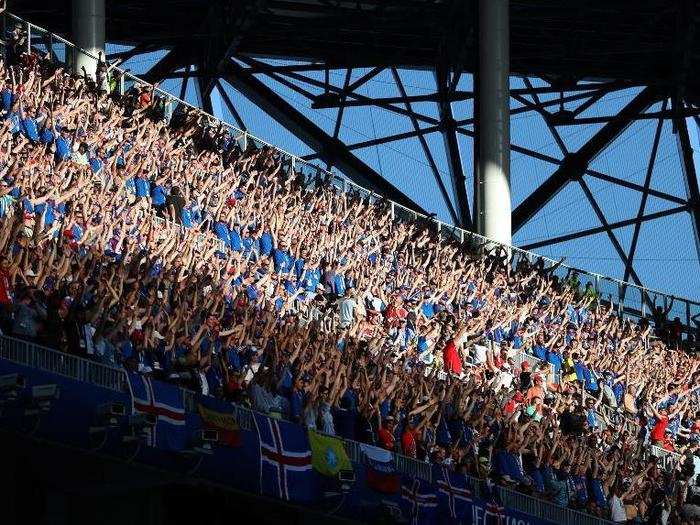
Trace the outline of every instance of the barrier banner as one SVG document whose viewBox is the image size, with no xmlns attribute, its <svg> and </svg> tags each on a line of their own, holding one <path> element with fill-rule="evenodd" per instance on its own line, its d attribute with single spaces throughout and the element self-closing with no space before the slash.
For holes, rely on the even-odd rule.
<svg viewBox="0 0 700 525">
<path fill-rule="evenodd" d="M 312 501 L 315 497 L 312 472 L 312 454 L 305 430 L 299 425 L 271 418 L 255 412 L 254 419 L 260 446 L 260 485 L 262 493 L 271 496 L 290 501 Z"/>
<path fill-rule="evenodd" d="M 151 377 L 133 373 L 127 373 L 128 385 L 132 402 L 132 414 L 143 414 L 155 417 L 155 425 L 145 429 L 148 445 L 165 450 L 181 450 L 185 448 L 187 443 L 187 435 L 184 404 L 182 390 L 176 386 L 151 379 Z"/>
<path fill-rule="evenodd" d="M 233 414 L 233 410 L 230 405 L 228 408 L 222 407 L 203 406 L 203 398 L 197 406 L 204 428 L 217 431 L 219 444 L 231 447 L 241 447 L 241 440 L 240 427 L 238 422 Z"/>
<path fill-rule="evenodd" d="M 466 515 L 461 523 L 468 525 L 557 525 L 547 520 L 542 520 L 509 508 L 495 505 L 494 503 L 476 498 L 470 504 Z"/>
</svg>

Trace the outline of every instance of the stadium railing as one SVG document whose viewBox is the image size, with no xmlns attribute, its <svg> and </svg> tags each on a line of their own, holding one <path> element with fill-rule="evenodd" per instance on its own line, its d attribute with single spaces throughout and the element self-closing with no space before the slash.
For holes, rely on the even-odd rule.
<svg viewBox="0 0 700 525">
<path fill-rule="evenodd" d="M 125 370 L 119 367 L 101 363 L 55 350 L 20 339 L 3 335 L 0 339 L 0 358 L 16 363 L 59 375 L 118 392 L 124 391 L 126 380 Z M 430 480 L 430 469 L 427 463 L 396 454 L 396 467 L 402 473 Z M 656 456 L 665 470 L 673 470 L 682 459 L 681 455 L 653 445 L 648 445 L 649 456 Z M 243 430 L 254 430 L 252 410 L 233 404 L 237 420 Z M 185 408 L 188 412 L 197 412 L 196 394 L 190 390 L 182 389 L 184 398 Z M 346 447 L 351 460 L 360 461 L 359 442 L 346 440 Z M 524 360 L 526 359 L 534 365 L 539 359 L 531 355 L 521 354 Z M 629 425 L 635 424 L 627 420 Z"/>
<path fill-rule="evenodd" d="M 655 300 L 659 298 L 659 306 L 670 307 L 668 318 L 678 317 L 684 324 L 686 333 L 697 333 L 693 320 L 700 315 L 700 302 L 676 296 L 563 264 L 550 258 L 507 245 L 503 245 L 487 238 L 421 214 L 392 201 L 388 201 L 393 219 L 398 220 L 427 220 L 433 223 L 441 236 L 474 246 L 500 245 L 513 255 L 513 260 L 523 257 L 529 260 L 542 259 L 548 267 L 557 266 L 553 273 L 562 279 L 571 272 L 577 272 L 582 281 L 587 280 L 591 282 L 602 299 L 607 299 L 615 305 L 620 315 L 636 318 L 648 318 Z M 379 195 L 354 183 L 344 176 L 327 171 L 231 125 L 162 89 L 149 84 L 129 72 L 115 66 L 110 68 L 111 74 L 119 77 L 115 87 L 122 95 L 137 85 L 152 88 L 154 92 L 164 103 L 166 119 L 179 106 L 190 108 L 205 117 L 215 126 L 222 126 L 228 129 L 244 151 L 253 144 L 257 147 L 265 146 L 278 152 L 281 158 L 290 168 L 304 175 L 310 183 L 318 177 L 329 178 L 335 187 L 342 191 L 352 191 L 365 197 L 380 199 Z M 27 35 L 27 51 L 36 51 L 43 54 L 49 53 L 52 59 L 69 67 L 75 62 L 77 52 L 96 60 L 96 56 L 76 46 L 67 40 L 6 11 L 1 15 L 4 29 L 15 23 L 21 24 Z"/>
<path fill-rule="evenodd" d="M 0 358 L 18 364 L 53 373 L 88 384 L 124 393 L 127 389 L 126 371 L 121 368 L 99 363 L 51 349 L 33 343 L 2 335 L 0 339 Z M 589 515 L 520 493 L 502 486 L 501 493 L 504 505 L 521 512 L 557 523 L 567 523 L 577 525 L 601 525 L 609 522 Z M 414 476 L 433 482 L 432 465 L 394 452 L 394 461 L 397 472 L 410 476 Z M 242 430 L 254 431 L 253 410 L 233 404 L 235 416 Z M 361 443 L 354 441 L 341 438 L 351 462 L 362 462 Z M 190 412 L 197 412 L 196 393 L 183 388 L 185 411 Z M 485 480 L 470 478 L 476 497 L 485 494 Z"/>
<path fill-rule="evenodd" d="M 0 339 L 0 358 L 19 364 L 24 365 L 40 370 L 53 373 L 93 385 L 119 392 L 123 392 L 126 379 L 125 371 L 120 368 L 103 364 L 76 356 L 44 347 L 37 344 L 3 335 Z"/>
<path fill-rule="evenodd" d="M 509 508 L 517 510 L 525 514 L 537 517 L 548 522 L 565 524 L 570 525 L 597 525 L 613 522 L 569 508 L 556 505 L 508 488 L 501 488 L 500 492 L 503 505 Z M 486 484 L 484 480 L 476 479 L 472 479 L 472 484 L 476 489 L 476 495 L 483 494 Z"/>
</svg>

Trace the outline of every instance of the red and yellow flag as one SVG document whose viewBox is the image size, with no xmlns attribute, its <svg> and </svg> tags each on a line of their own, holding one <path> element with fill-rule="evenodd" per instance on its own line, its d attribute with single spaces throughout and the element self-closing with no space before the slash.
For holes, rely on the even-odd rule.
<svg viewBox="0 0 700 525">
<path fill-rule="evenodd" d="M 233 447 L 237 447 L 241 446 L 241 439 L 240 426 L 232 413 L 219 412 L 205 407 L 199 403 L 198 410 L 204 427 L 209 430 L 216 430 L 218 433 L 218 442 L 222 445 Z"/>
</svg>

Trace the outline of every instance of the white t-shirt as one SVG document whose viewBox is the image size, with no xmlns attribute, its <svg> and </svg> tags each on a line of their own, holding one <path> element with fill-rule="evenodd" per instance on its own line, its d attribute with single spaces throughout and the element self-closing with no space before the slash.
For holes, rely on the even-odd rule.
<svg viewBox="0 0 700 525">
<path fill-rule="evenodd" d="M 322 403 L 319 408 L 319 412 L 321 417 L 322 427 L 322 432 L 331 435 L 335 435 L 335 430 L 333 418 L 330 405 L 326 403 Z"/>
<path fill-rule="evenodd" d="M 507 390 L 511 387 L 514 377 L 510 372 L 503 370 L 498 373 L 497 380 L 494 385 L 494 389 L 497 393 L 502 387 Z"/>
<path fill-rule="evenodd" d="M 664 508 L 664 510 L 662 510 L 661 517 L 661 524 L 663 525 L 667 525 L 669 517 L 670 517 L 670 509 Z"/>
<path fill-rule="evenodd" d="M 488 348 L 482 345 L 474 345 L 475 357 L 475 363 L 485 363 L 487 360 L 487 354 Z"/>
<path fill-rule="evenodd" d="M 364 297 L 369 303 L 372 309 L 377 311 L 381 311 L 382 307 L 382 302 L 380 298 L 375 296 L 371 293 L 371 292 L 367 291 Z"/>
<path fill-rule="evenodd" d="M 96 330 L 92 325 L 88 323 L 82 327 L 84 339 L 85 350 L 88 355 L 95 355 L 95 346 L 94 337 Z M 83 347 L 83 342 L 81 339 L 81 347 Z"/>
<path fill-rule="evenodd" d="M 247 383 L 250 383 L 253 378 L 258 371 L 260 367 L 261 363 L 257 362 L 259 363 L 255 363 L 248 365 L 246 373 L 244 379 Z"/>
<path fill-rule="evenodd" d="M 347 327 L 351 325 L 354 319 L 354 310 L 358 307 L 358 303 L 352 298 L 345 298 L 340 301 L 340 323 L 341 327 Z"/>
<path fill-rule="evenodd" d="M 622 501 L 617 495 L 613 495 L 610 501 L 611 515 L 611 520 L 615 522 L 627 522 L 627 517 L 625 507 Z"/>
<path fill-rule="evenodd" d="M 204 396 L 209 395 L 209 387 L 205 374 L 201 371 L 199 371 L 198 374 L 200 379 L 201 387 L 201 392 Z"/>
</svg>

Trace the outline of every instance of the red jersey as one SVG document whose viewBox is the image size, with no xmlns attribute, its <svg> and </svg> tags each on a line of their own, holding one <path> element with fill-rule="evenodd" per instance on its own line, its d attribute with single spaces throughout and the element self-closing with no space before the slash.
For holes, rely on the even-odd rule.
<svg viewBox="0 0 700 525">
<path fill-rule="evenodd" d="M 388 429 L 381 427 L 378 433 L 380 445 L 383 448 L 387 450 L 393 451 L 395 447 L 395 438 L 393 434 Z"/>
<path fill-rule="evenodd" d="M 389 326 L 397 325 L 399 320 L 407 318 L 408 311 L 402 307 L 397 307 L 391 304 L 387 309 L 385 315 L 386 324 Z"/>
<path fill-rule="evenodd" d="M 669 418 L 666 416 L 664 416 L 660 419 L 659 419 L 653 428 L 651 433 L 651 437 L 652 441 L 663 441 L 665 437 L 665 433 L 669 423 Z"/>
<path fill-rule="evenodd" d="M 415 458 L 417 454 L 416 440 L 415 433 L 408 429 L 406 429 L 402 435 L 402 440 L 401 438 L 403 453 L 404 455 L 410 457 Z"/>
<path fill-rule="evenodd" d="M 448 373 L 453 373 L 457 375 L 461 375 L 462 371 L 462 363 L 455 344 L 454 340 L 450 340 L 445 347 L 443 351 L 443 357 L 445 369 Z"/>
</svg>

